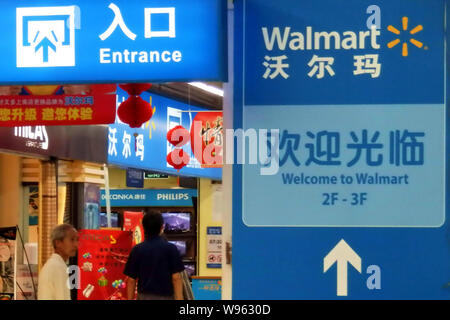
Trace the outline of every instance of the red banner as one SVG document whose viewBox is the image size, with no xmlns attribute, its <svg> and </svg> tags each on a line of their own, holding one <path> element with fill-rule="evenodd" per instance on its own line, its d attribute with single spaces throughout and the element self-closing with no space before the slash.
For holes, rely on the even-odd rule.
<svg viewBox="0 0 450 320">
<path fill-rule="evenodd" d="M 79 125 L 102 124 L 114 123 L 115 119 L 116 101 L 116 85 L 66 85 L 62 86 L 25 86 L 27 87 L 14 86 L 0 87 L 0 126 L 4 127 L 27 126 L 36 126 L 43 125 L 47 126 L 62 125 Z"/>
<path fill-rule="evenodd" d="M 144 239 L 144 232 L 142 224 L 143 214 L 143 212 L 137 212 L 125 211 L 123 214 L 124 219 L 123 230 L 126 231 L 131 231 L 133 234 L 133 246 L 140 243 L 145 240 Z"/>
<path fill-rule="evenodd" d="M 80 230 L 79 236 L 78 265 L 80 269 L 80 287 L 78 291 L 78 300 L 122 300 L 126 299 L 126 278 L 123 273 L 125 265 L 132 247 L 132 232 L 113 230 Z"/>
<path fill-rule="evenodd" d="M 223 114 L 221 111 L 215 112 L 206 111 L 208 112 L 198 112 L 194 118 L 190 133 L 191 137 L 191 148 L 195 157 L 201 164 L 202 168 L 215 167 L 223 167 L 223 143 L 224 139 L 223 134 Z"/>
</svg>

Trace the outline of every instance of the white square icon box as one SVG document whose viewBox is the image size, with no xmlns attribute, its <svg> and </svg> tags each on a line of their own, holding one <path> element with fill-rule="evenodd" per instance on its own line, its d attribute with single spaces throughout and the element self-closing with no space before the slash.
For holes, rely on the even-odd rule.
<svg viewBox="0 0 450 320">
<path fill-rule="evenodd" d="M 17 52 L 17 68 L 42 67 L 52 67 L 75 66 L 75 6 L 66 6 L 64 7 L 43 7 L 21 8 L 16 8 Z"/>
<path fill-rule="evenodd" d="M 171 8 L 145 8 L 145 38 L 160 37 L 165 37 L 174 38 L 176 37 L 175 16 L 175 8 L 173 7 Z M 153 15 L 157 15 L 158 14 L 164 14 L 168 15 L 168 30 L 164 31 L 152 31 L 152 24 L 151 20 Z"/>
</svg>

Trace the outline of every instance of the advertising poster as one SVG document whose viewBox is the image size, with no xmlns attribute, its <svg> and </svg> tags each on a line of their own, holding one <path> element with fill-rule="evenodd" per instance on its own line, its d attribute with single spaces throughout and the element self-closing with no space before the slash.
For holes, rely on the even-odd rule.
<svg viewBox="0 0 450 320">
<path fill-rule="evenodd" d="M 115 85 L 52 85 L 50 86 L 0 86 L 0 126 L 9 127 L 21 126 L 60 125 L 77 125 L 106 124 L 114 122 L 115 114 L 115 95 L 116 89 Z"/>
<path fill-rule="evenodd" d="M 14 295 L 15 271 L 15 257 L 16 227 L 10 227 L 6 228 L 0 228 L 0 300 L 13 300 Z"/>
<path fill-rule="evenodd" d="M 204 112 L 198 112 L 193 120 L 194 125 L 192 125 L 190 130 L 191 142 L 191 149 L 195 157 L 200 163 L 203 168 L 221 168 L 223 164 L 223 143 L 224 139 L 223 132 L 223 112 L 215 112 L 208 111 Z"/>
<path fill-rule="evenodd" d="M 132 247 L 132 236 L 131 232 L 112 230 L 80 230 L 79 235 L 78 264 L 80 268 L 80 288 L 78 291 L 78 300 L 122 300 L 126 299 L 126 277 L 123 273 L 128 257 Z"/>
<path fill-rule="evenodd" d="M 16 300 L 35 300 L 38 298 L 36 297 L 38 282 L 38 265 L 30 265 L 22 264 L 17 266 L 17 270 L 16 274 L 17 282 L 17 291 Z"/>
<path fill-rule="evenodd" d="M 28 190 L 29 203 L 28 207 L 29 219 L 29 226 L 38 225 L 38 221 L 39 207 L 38 208 L 39 200 L 39 196 L 38 187 L 37 185 L 35 186 L 27 186 Z"/>
<path fill-rule="evenodd" d="M 207 268 L 222 268 L 222 227 L 207 227 Z"/>
<path fill-rule="evenodd" d="M 126 231 L 131 231 L 133 235 L 133 246 L 140 243 L 145 240 L 144 234 L 143 225 L 142 227 L 143 212 L 135 212 L 125 211 L 124 214 L 124 223 L 123 230 Z"/>
<path fill-rule="evenodd" d="M 100 229 L 100 189 L 98 185 L 92 184 L 85 184 L 84 192 L 84 229 Z"/>
</svg>

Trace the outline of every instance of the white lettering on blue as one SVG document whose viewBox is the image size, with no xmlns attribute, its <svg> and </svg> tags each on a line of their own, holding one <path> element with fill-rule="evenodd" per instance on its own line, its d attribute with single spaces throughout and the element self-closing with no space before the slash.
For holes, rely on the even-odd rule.
<svg viewBox="0 0 450 320">
<path fill-rule="evenodd" d="M 173 62 L 178 63 L 182 61 L 182 53 L 178 50 L 170 51 L 166 50 L 160 51 L 130 51 L 126 49 L 122 51 L 113 51 L 109 48 L 100 48 L 100 64 L 122 64 L 139 63 L 143 64 L 148 63 L 168 63 Z"/>
</svg>

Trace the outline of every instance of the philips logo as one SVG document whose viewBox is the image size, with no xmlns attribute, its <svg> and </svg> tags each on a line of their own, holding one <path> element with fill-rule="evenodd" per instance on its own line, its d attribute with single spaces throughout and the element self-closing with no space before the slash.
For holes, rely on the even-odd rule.
<svg viewBox="0 0 450 320">
<path fill-rule="evenodd" d="M 175 194 L 171 194 L 173 193 L 168 194 L 158 193 L 157 198 L 157 200 L 167 201 L 172 200 L 189 200 L 189 194 L 185 193 Z"/>
</svg>

